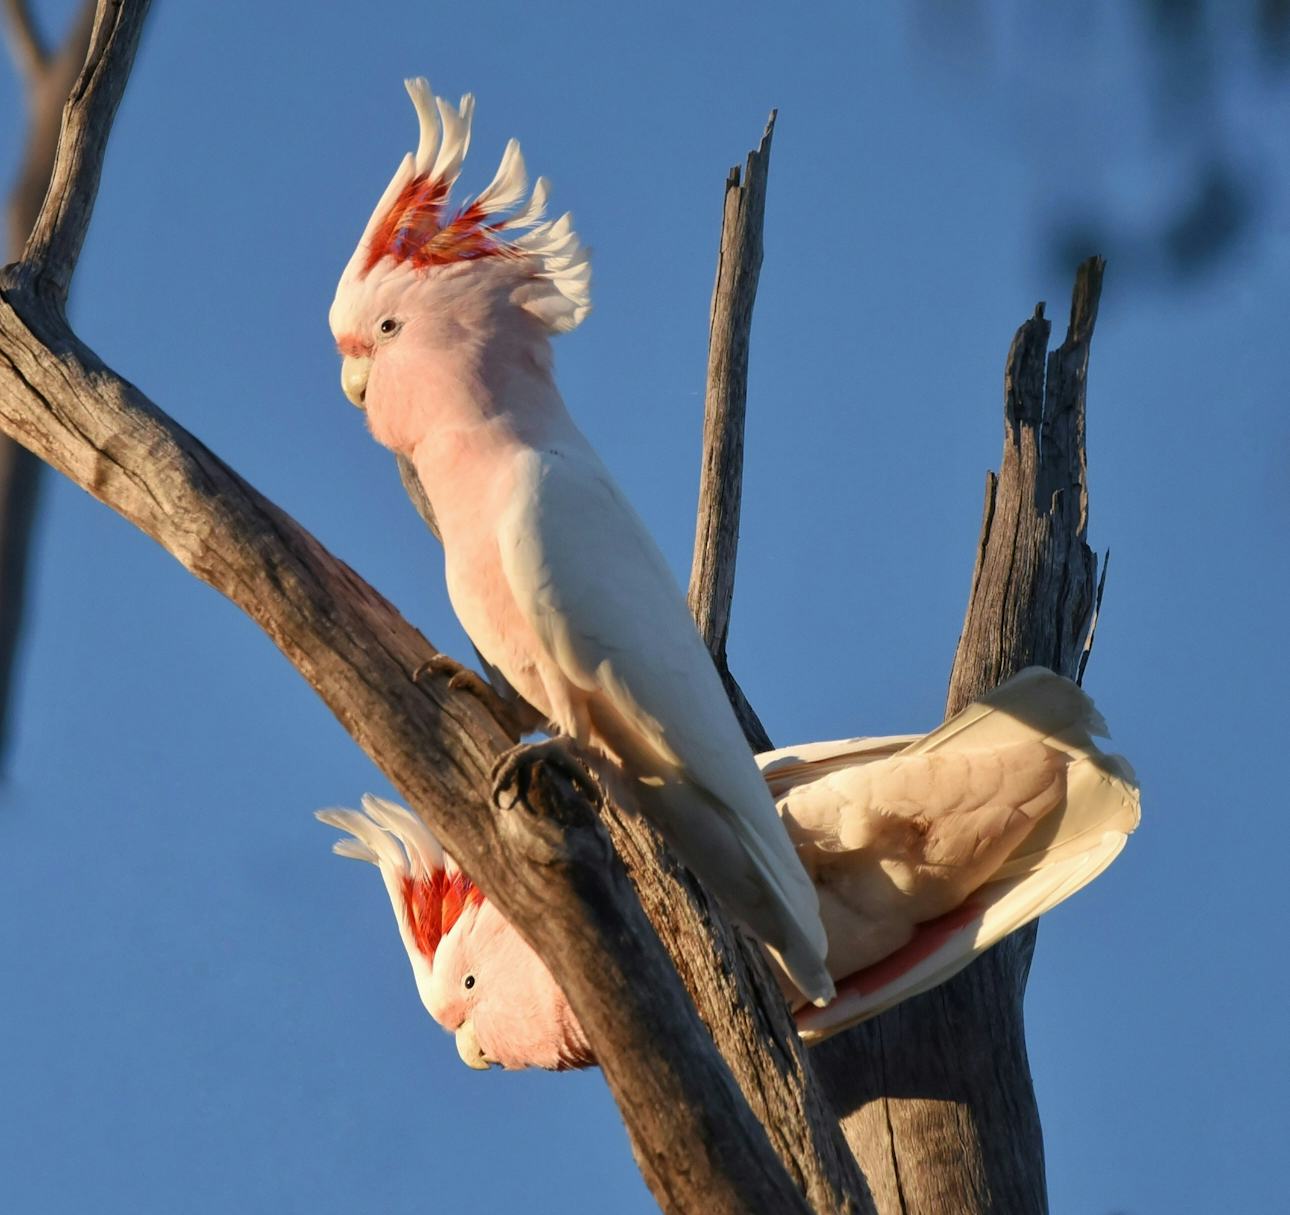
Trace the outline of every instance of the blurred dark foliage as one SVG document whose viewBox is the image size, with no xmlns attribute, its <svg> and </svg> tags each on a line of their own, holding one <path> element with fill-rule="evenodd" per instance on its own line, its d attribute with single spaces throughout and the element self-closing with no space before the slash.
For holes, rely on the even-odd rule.
<svg viewBox="0 0 1290 1215">
<path fill-rule="evenodd" d="M 988 4 L 960 6 L 925 0 L 916 10 L 924 45 L 963 64 L 968 59 L 993 72 L 996 89 L 1012 70 L 1006 46 L 1041 63 L 1051 55 L 1052 71 L 1070 105 L 1079 106 L 1085 88 L 1098 88 L 1096 73 L 1085 83 L 1089 60 L 1106 54 L 1111 40 L 1128 37 L 1140 64 L 1140 81 L 1148 113 L 1149 162 L 1157 177 L 1148 183 L 1141 207 L 1107 195 L 1106 179 L 1125 170 L 1127 134 L 1111 126 L 1081 155 L 1096 157 L 1096 172 L 1054 178 L 1049 197 L 1039 199 L 1038 229 L 1045 257 L 1066 275 L 1093 252 L 1109 258 L 1120 283 L 1179 285 L 1202 282 L 1274 217 L 1267 157 L 1290 127 L 1290 117 L 1269 104 L 1264 147 L 1233 119 L 1231 102 L 1283 93 L 1290 76 L 1290 0 L 1092 0 L 1076 8 L 1041 9 Z M 1124 114 L 1124 130 L 1133 129 L 1140 114 Z"/>
<path fill-rule="evenodd" d="M 1264 178 L 1255 149 L 1238 148 L 1224 117 L 1220 94 L 1231 74 L 1244 70 L 1282 78 L 1290 67 L 1290 0 L 1138 0 L 1146 33 L 1140 45 L 1149 58 L 1146 77 L 1156 114 L 1156 139 L 1174 145 L 1192 144 L 1190 171 L 1164 191 L 1149 227 L 1117 215 L 1112 208 L 1089 209 L 1050 228 L 1047 239 L 1049 256 L 1068 272 L 1094 249 L 1113 260 L 1118 272 L 1143 280 L 1182 282 L 1201 279 L 1220 265 L 1268 215 Z M 1244 33 L 1254 53 L 1244 62 L 1234 60 L 1228 52 Z"/>
</svg>

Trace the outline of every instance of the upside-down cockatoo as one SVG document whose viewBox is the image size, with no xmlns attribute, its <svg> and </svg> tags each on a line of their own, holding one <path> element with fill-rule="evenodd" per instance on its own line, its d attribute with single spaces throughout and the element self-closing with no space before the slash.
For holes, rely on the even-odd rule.
<svg viewBox="0 0 1290 1215">
<path fill-rule="evenodd" d="M 791 845 L 671 571 L 643 525 L 567 412 L 553 381 L 550 336 L 573 329 L 589 311 L 589 262 L 567 214 L 551 223 L 541 220 L 549 187 L 539 178 L 530 197 L 519 145 L 512 139 L 490 184 L 470 202 L 451 208 L 448 199 L 470 141 L 472 97 L 453 107 L 416 80 L 406 83 L 420 122 L 419 148 L 405 158 L 381 198 L 341 278 L 328 319 L 343 359 L 342 386 L 352 401 L 364 408 L 373 437 L 412 463 L 440 529 L 451 605 L 480 655 L 558 730 L 616 762 L 629 778 L 635 799 L 709 889 L 779 957 L 798 988 L 821 1003 L 833 995 L 816 893 Z"/>
<path fill-rule="evenodd" d="M 1075 893 L 1110 865 L 1139 821 L 1138 791 L 1131 766 L 1093 743 L 1107 728 L 1088 697 L 1073 683 L 1040 668 L 1028 668 L 927 735 L 847 740 L 786 748 L 757 757 L 785 824 L 815 882 L 828 935 L 828 967 L 838 986 L 838 998 L 826 1008 L 812 1008 L 782 973 L 781 981 L 804 1039 L 814 1042 L 946 980 L 991 945 Z M 335 844 L 336 852 L 379 865 L 423 1001 L 431 1015 L 457 1037 L 459 1055 L 471 1066 L 575 1068 L 595 1061 L 576 1017 L 545 965 L 494 907 L 442 851 L 422 822 L 400 806 L 368 796 L 362 812 L 322 810 L 318 817 L 350 834 Z"/>
</svg>

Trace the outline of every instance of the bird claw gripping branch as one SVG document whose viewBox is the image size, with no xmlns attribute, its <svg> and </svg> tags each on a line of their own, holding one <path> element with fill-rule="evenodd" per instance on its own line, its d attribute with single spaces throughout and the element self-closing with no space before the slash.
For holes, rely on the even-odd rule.
<svg viewBox="0 0 1290 1215">
<path fill-rule="evenodd" d="M 546 766 L 559 773 L 577 793 L 597 805 L 604 797 L 599 782 L 586 764 L 572 752 L 568 740 L 561 736 L 510 748 L 499 757 L 491 772 L 492 796 L 495 803 L 504 809 L 513 808 L 520 800 L 531 806 L 530 794 L 537 781 L 539 768 Z"/>
<path fill-rule="evenodd" d="M 491 709 L 495 708 L 499 699 L 493 688 L 475 672 L 444 653 L 437 653 L 418 667 L 412 676 L 415 683 L 430 675 L 447 676 L 448 687 L 453 690 L 463 690 L 475 696 Z"/>
</svg>

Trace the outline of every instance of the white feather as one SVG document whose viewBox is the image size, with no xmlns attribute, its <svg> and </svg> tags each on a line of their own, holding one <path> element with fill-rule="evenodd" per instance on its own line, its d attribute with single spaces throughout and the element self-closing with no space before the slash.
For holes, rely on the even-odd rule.
<svg viewBox="0 0 1290 1215">
<path fill-rule="evenodd" d="M 503 226 L 508 229 L 529 227 L 539 222 L 544 214 L 550 191 L 550 184 L 546 178 L 540 176 L 536 181 L 528 204 L 524 209 L 508 219 Z"/>
<path fill-rule="evenodd" d="M 469 147 L 474 101 L 472 94 L 465 94 L 456 109 L 442 98 L 436 97 L 435 101 L 443 132 L 442 141 L 430 173 L 431 178 L 442 182 L 449 188 L 455 183 Z"/>
<path fill-rule="evenodd" d="M 477 197 L 474 203 L 488 213 L 510 210 L 520 203 L 527 189 L 527 175 L 523 158 L 518 141 L 513 138 L 508 141 L 494 179 Z"/>
<path fill-rule="evenodd" d="M 672 574 L 644 526 L 589 447 L 553 445 L 518 457 L 518 488 L 497 532 L 503 568 L 515 600 L 564 678 L 587 696 L 587 713 L 595 718 L 597 734 L 616 750 L 632 774 L 658 776 L 664 787 L 639 793 L 683 857 L 724 904 L 778 951 L 801 989 L 820 999 L 833 989 L 823 964 L 826 945 L 815 892 L 789 841 Z M 558 723 L 572 734 L 585 736 L 588 725 L 575 719 Z"/>
<path fill-rule="evenodd" d="M 418 176 L 428 174 L 434 165 L 440 142 L 441 128 L 434 96 L 425 77 L 405 80 L 405 87 L 415 107 L 419 125 L 419 135 L 417 151 L 415 155 L 415 171 Z"/>
<path fill-rule="evenodd" d="M 431 1013 L 431 964 L 416 946 L 404 905 L 403 882 L 406 877 L 421 878 L 449 861 L 427 827 L 407 809 L 395 803 L 369 794 L 362 797 L 364 813 L 338 808 L 315 811 L 315 818 L 348 834 L 351 838 L 336 840 L 332 851 L 339 855 L 376 864 L 380 872 L 423 1004 Z"/>
</svg>

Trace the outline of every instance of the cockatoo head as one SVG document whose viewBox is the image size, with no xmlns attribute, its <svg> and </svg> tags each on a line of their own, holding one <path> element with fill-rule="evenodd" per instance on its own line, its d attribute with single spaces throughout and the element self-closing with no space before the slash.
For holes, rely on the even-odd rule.
<svg viewBox="0 0 1290 1215">
<path fill-rule="evenodd" d="M 543 220 L 549 185 L 539 177 L 529 195 L 525 166 L 517 140 L 509 140 L 493 180 L 479 195 L 456 204 L 449 200 L 469 144 L 474 100 L 468 93 L 456 107 L 432 94 L 425 79 L 406 81 L 421 126 L 417 151 L 406 155 L 378 203 L 339 282 L 328 320 L 343 359 L 342 386 L 352 403 L 369 409 L 369 421 L 378 440 L 398 449 L 408 442 L 397 424 L 379 416 L 406 404 L 407 383 L 423 378 L 427 360 L 448 351 L 493 355 L 496 342 L 528 342 L 576 327 L 590 310 L 590 262 L 567 214 L 554 221 Z"/>
<path fill-rule="evenodd" d="M 424 1006 L 441 1026 L 455 1035 L 459 1055 L 469 1067 L 483 1069 L 495 1064 L 511 1069 L 540 1067 L 559 1071 L 592 1063 L 589 1047 L 568 1002 L 538 955 L 445 853 L 423 823 L 402 806 L 368 795 L 362 799 L 364 813 L 345 810 L 318 811 L 319 819 L 348 833 L 333 846 L 337 854 L 374 863 L 382 874 Z"/>
</svg>

